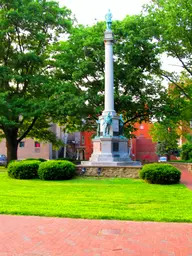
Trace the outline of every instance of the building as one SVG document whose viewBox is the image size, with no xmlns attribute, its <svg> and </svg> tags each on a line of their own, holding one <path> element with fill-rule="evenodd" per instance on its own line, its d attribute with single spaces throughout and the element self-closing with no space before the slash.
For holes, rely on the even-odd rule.
<svg viewBox="0 0 192 256">
<path fill-rule="evenodd" d="M 51 128 L 53 132 L 57 133 L 57 137 L 67 142 L 65 146 L 60 148 L 59 150 L 55 150 L 51 143 L 43 143 L 39 142 L 34 139 L 27 138 L 20 142 L 18 146 L 18 159 L 33 158 L 55 159 L 60 158 L 66 158 L 82 160 L 88 160 L 91 156 L 93 149 L 92 139 L 95 135 L 95 131 L 90 131 L 76 132 L 68 134 L 64 134 L 61 127 L 53 124 Z M 156 143 L 153 143 L 149 132 L 153 124 L 144 122 L 142 123 L 136 123 L 135 127 L 137 130 L 133 132 L 133 138 L 129 140 L 130 157 L 134 160 L 137 160 L 143 162 L 154 162 L 158 160 L 158 156 L 156 155 L 155 150 Z M 0 154 L 6 154 L 6 143 L 4 139 L 0 144 Z"/>
<path fill-rule="evenodd" d="M 54 154 L 51 143 L 41 143 L 33 139 L 27 138 L 25 139 L 19 143 L 18 148 L 18 159 L 20 160 L 28 158 L 37 158 L 52 159 L 52 155 Z M 0 144 L 0 154 L 2 154 L 7 155 L 7 151 L 6 142 L 4 138 Z"/>
<path fill-rule="evenodd" d="M 132 133 L 136 137 L 131 139 L 131 149 L 132 159 L 134 160 L 138 160 L 142 162 L 154 162 L 158 161 L 158 157 L 155 152 L 155 149 L 156 143 L 153 143 L 149 132 L 153 124 L 148 122 L 146 123 L 142 122 L 144 123 L 136 123 L 134 127 L 138 129 Z"/>
<path fill-rule="evenodd" d="M 18 148 L 18 159 L 20 160 L 28 158 L 37 158 L 52 159 L 56 159 L 60 156 L 59 155 L 60 150 L 55 150 L 52 144 L 53 143 L 43 143 L 38 141 L 34 138 L 25 138 L 19 143 Z M 63 133 L 62 128 L 56 125 L 57 124 L 52 124 L 50 129 L 56 134 L 58 138 L 63 139 Z M 8 155 L 7 154 L 6 140 L 4 138 L 0 143 L 0 154 Z"/>
</svg>

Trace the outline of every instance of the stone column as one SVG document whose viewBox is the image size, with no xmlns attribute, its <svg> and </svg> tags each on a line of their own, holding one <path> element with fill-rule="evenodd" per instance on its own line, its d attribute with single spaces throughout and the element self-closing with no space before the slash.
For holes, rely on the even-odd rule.
<svg viewBox="0 0 192 256">
<path fill-rule="evenodd" d="M 116 113 L 114 109 L 114 84 L 113 65 L 113 34 L 111 30 L 106 30 L 105 33 L 104 37 L 105 47 L 105 108 L 103 112 L 103 115 L 107 115 L 110 112 L 112 116 L 116 115 Z"/>
</svg>

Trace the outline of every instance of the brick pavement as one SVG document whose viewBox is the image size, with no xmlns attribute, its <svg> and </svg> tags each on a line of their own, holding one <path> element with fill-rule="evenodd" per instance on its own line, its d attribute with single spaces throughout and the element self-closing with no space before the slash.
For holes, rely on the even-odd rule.
<svg viewBox="0 0 192 256">
<path fill-rule="evenodd" d="M 106 256 L 139 255 L 146 256 L 150 255 L 159 256 L 192 256 L 192 224 L 166 223 L 144 222 L 117 221 L 99 220 L 84 220 L 76 219 L 56 218 L 20 216 L 10 216 L 0 215 L 0 256 L 88 256 Z"/>
<path fill-rule="evenodd" d="M 192 190 L 192 173 L 185 169 L 181 169 L 182 173 L 181 178 L 181 183 L 185 184 L 185 186 L 186 186 L 190 189 Z"/>
<path fill-rule="evenodd" d="M 168 223 L 146 222 L 139 222 L 108 220 L 89 220 L 77 219 L 55 218 L 28 216 L 16 216 L 0 215 L 0 256 L 123 256 L 180 256 L 192 256 L 192 224 L 182 223 Z M 192 175 L 183 169 L 181 181 L 192 189 Z"/>
</svg>

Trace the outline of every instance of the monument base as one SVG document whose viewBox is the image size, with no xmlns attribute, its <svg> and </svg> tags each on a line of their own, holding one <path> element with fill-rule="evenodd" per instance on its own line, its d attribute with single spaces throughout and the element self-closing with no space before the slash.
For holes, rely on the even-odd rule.
<svg viewBox="0 0 192 256">
<path fill-rule="evenodd" d="M 86 167 L 92 167 L 90 166 L 99 167 L 124 167 L 128 166 L 126 167 L 135 166 L 141 166 L 141 162 L 139 161 L 127 161 L 129 162 L 123 161 L 118 161 L 106 162 L 102 161 L 98 162 L 85 161 L 81 161 L 81 166 Z"/>
<path fill-rule="evenodd" d="M 141 169 L 142 166 L 86 166 L 80 165 L 78 166 L 77 167 L 77 174 L 82 175 L 80 176 L 104 177 L 109 177 L 129 178 L 139 178 L 139 173 Z M 82 171 L 83 169 L 83 173 Z"/>
<path fill-rule="evenodd" d="M 141 163 L 137 161 L 132 161 L 130 158 L 128 150 L 128 141 L 125 137 L 121 136 L 113 137 L 107 136 L 109 137 L 104 136 L 106 137 L 99 137 L 92 140 L 93 142 L 93 153 L 89 161 L 83 161 L 82 160 L 81 165 L 88 166 L 136 166 L 141 165 Z"/>
</svg>

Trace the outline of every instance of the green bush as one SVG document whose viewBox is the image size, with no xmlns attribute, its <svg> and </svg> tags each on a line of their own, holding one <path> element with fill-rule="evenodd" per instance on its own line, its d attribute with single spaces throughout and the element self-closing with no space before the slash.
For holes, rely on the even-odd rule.
<svg viewBox="0 0 192 256">
<path fill-rule="evenodd" d="M 57 159 L 55 160 L 63 160 L 72 162 L 76 160 L 73 158 L 65 157 L 67 158 L 61 157 L 60 157 Z"/>
<path fill-rule="evenodd" d="M 26 161 L 30 160 L 34 161 L 33 160 L 37 161 L 37 160 L 41 162 L 44 162 L 48 160 L 41 158 L 29 158 L 25 159 L 25 161 L 28 160 Z"/>
<path fill-rule="evenodd" d="M 181 156 L 182 160 L 190 160 L 188 159 L 192 158 L 192 143 L 186 142 L 188 143 L 183 144 L 182 147 L 181 152 Z"/>
<path fill-rule="evenodd" d="M 57 161 L 62 160 L 69 161 L 75 164 L 76 165 L 80 164 L 81 161 L 79 160 L 77 160 L 73 158 L 60 158 L 56 159 Z"/>
<path fill-rule="evenodd" d="M 65 180 L 70 179 L 75 175 L 76 167 L 74 164 L 68 161 L 62 160 L 49 160 L 51 161 L 44 162 L 39 166 L 38 173 L 39 178 L 43 180 Z"/>
<path fill-rule="evenodd" d="M 191 160 L 192 158 L 192 151 L 190 151 L 188 155 L 189 156 L 189 160 Z"/>
<path fill-rule="evenodd" d="M 143 166 L 141 171 L 140 172 L 140 178 L 147 181 L 148 182 L 154 184 L 174 184 L 179 183 L 180 179 L 181 173 L 177 168 L 169 164 L 163 164 L 156 163 L 152 164 L 147 164 Z"/>
<path fill-rule="evenodd" d="M 34 161 L 28 160 L 29 161 L 25 160 L 26 161 L 14 161 L 10 163 L 9 162 L 8 169 L 8 173 L 9 177 L 17 179 L 33 179 L 38 177 L 37 172 L 38 169 L 41 162 L 36 160 L 37 161 L 32 160 Z"/>
</svg>

